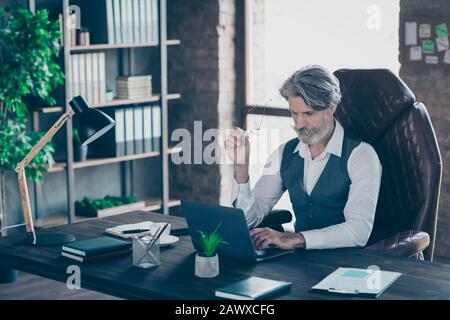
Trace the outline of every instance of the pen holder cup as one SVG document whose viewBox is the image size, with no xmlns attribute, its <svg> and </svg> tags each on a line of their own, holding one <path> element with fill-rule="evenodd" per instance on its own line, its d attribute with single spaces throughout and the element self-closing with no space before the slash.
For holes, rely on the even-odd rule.
<svg viewBox="0 0 450 320">
<path fill-rule="evenodd" d="M 133 267 L 134 266 L 146 269 L 158 267 L 160 266 L 160 245 L 159 238 L 155 240 L 153 236 L 134 237 L 132 243 Z"/>
</svg>

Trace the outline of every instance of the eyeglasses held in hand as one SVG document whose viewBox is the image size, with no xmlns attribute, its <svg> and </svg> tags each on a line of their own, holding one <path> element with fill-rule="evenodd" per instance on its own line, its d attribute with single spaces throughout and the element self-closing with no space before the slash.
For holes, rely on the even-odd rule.
<svg viewBox="0 0 450 320">
<path fill-rule="evenodd" d="M 268 99 L 270 100 L 267 100 L 263 108 L 264 108 L 263 111 L 259 125 L 257 129 L 251 129 L 247 130 L 247 120 L 249 115 L 251 111 L 257 108 L 261 108 L 258 106 L 254 106 L 247 111 L 245 118 L 244 126 L 243 127 L 243 131 L 246 133 L 247 137 L 248 137 L 252 135 L 259 135 L 262 124 L 265 114 L 268 104 L 268 103 L 272 101 L 272 99 Z"/>
</svg>

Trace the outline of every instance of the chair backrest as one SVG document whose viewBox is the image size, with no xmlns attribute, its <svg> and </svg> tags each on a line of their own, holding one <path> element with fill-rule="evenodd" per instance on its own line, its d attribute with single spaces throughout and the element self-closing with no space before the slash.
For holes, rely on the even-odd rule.
<svg viewBox="0 0 450 320">
<path fill-rule="evenodd" d="M 425 106 L 421 103 L 415 101 L 415 96 L 402 80 L 386 69 L 358 70 L 340 69 L 334 73 L 340 81 L 342 100 L 336 111 L 335 116 L 345 129 L 352 131 L 374 147 L 382 165 L 382 178 L 374 225 L 368 245 L 392 236 L 399 232 L 413 229 L 427 232 L 430 236 L 430 245 L 424 253 L 426 259 L 431 260 L 433 255 L 436 233 L 437 214 L 442 173 L 442 162 L 435 134 Z"/>
</svg>

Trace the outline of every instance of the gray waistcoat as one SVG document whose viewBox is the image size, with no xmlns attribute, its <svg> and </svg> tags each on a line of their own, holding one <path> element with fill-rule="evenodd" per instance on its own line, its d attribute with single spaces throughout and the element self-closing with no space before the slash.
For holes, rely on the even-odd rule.
<svg viewBox="0 0 450 320">
<path fill-rule="evenodd" d="M 347 169 L 347 163 L 350 155 L 354 148 L 359 145 L 361 141 L 345 132 L 342 147 L 341 158 L 331 153 L 327 163 L 323 171 L 310 195 L 307 194 L 306 189 L 303 184 L 304 166 L 304 160 L 297 151 L 295 154 L 293 152 L 299 142 L 298 138 L 294 138 L 287 143 L 283 152 L 280 172 L 283 183 L 283 188 L 288 190 L 296 218 L 296 223 L 295 228 L 296 232 L 323 228 L 332 225 L 344 222 L 345 220 L 343 210 L 347 201 L 351 181 Z"/>
</svg>

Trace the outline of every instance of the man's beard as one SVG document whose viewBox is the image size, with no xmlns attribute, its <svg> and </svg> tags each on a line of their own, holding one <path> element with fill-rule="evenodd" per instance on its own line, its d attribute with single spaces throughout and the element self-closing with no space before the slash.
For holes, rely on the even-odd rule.
<svg viewBox="0 0 450 320">
<path fill-rule="evenodd" d="M 299 130 L 297 128 L 293 127 L 297 135 L 302 142 L 308 145 L 310 145 L 314 144 L 318 142 L 325 137 L 331 128 L 332 126 L 332 121 L 329 120 L 329 118 L 325 118 L 321 126 L 317 128 L 303 128 Z"/>
</svg>

